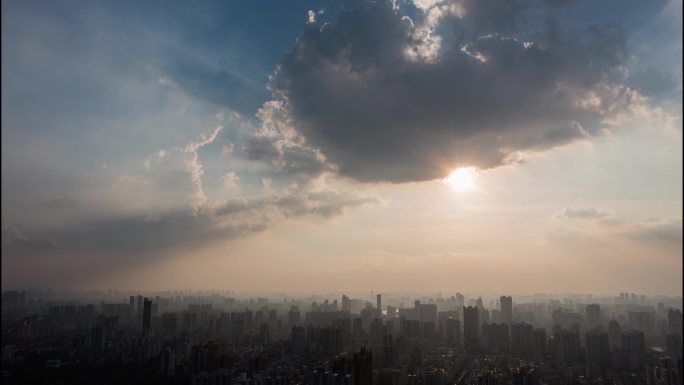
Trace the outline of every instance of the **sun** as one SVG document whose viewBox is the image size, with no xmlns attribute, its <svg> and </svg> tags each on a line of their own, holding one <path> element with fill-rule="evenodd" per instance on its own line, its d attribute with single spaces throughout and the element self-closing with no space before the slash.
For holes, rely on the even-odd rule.
<svg viewBox="0 0 684 385">
<path fill-rule="evenodd" d="M 473 189 L 475 186 L 474 180 L 475 170 L 470 167 L 466 167 L 462 168 L 459 168 L 453 171 L 450 175 L 443 179 L 443 183 L 448 185 L 457 191 L 461 192 Z"/>
</svg>

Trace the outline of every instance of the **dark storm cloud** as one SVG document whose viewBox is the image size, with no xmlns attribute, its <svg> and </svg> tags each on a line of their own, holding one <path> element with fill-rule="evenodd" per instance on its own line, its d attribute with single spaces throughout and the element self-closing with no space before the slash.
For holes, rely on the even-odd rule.
<svg viewBox="0 0 684 385">
<path fill-rule="evenodd" d="M 427 180 L 441 177 L 455 166 L 495 167 L 507 163 L 517 151 L 539 151 L 587 138 L 604 126 L 605 121 L 626 112 L 639 96 L 633 91 L 613 81 L 625 57 L 623 34 L 619 27 L 594 25 L 587 28 L 560 28 L 542 11 L 546 8 L 530 9 L 529 2 L 514 2 L 505 13 L 491 2 L 449 3 L 414 21 L 400 14 L 391 1 L 372 2 L 354 2 L 330 22 L 323 25 L 308 24 L 293 49 L 283 60 L 273 76 L 271 87 L 289 126 L 303 136 L 312 148 L 319 148 L 328 161 L 338 167 L 341 174 L 363 181 L 383 181 L 400 182 Z M 530 41 L 517 39 L 518 24 L 530 18 L 542 19 L 545 28 Z M 448 39 L 442 41 L 434 34 L 437 27 L 464 30 L 471 39 L 457 43 Z M 270 156 L 265 137 L 249 152 L 253 158 Z"/>
</svg>

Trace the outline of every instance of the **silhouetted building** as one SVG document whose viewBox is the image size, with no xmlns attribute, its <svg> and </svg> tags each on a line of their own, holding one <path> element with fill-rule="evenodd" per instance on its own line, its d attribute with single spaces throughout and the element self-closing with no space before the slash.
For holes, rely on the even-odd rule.
<svg viewBox="0 0 684 385">
<path fill-rule="evenodd" d="M 585 312 L 587 324 L 590 328 L 601 324 L 601 314 L 600 305 L 596 304 L 590 304 L 585 307 Z"/>
<path fill-rule="evenodd" d="M 627 353 L 630 367 L 634 369 L 643 368 L 645 357 L 645 337 L 643 331 L 631 331 L 622 333 L 622 349 Z"/>
<path fill-rule="evenodd" d="M 152 301 L 146 298 L 144 300 L 144 304 L 142 322 L 142 332 L 144 336 L 149 336 L 151 332 L 151 319 L 152 305 Z"/>
<path fill-rule="evenodd" d="M 558 327 L 554 327 L 554 332 L 553 334 L 556 353 L 556 359 L 560 362 L 568 364 L 578 363 L 579 359 L 579 334 L 577 328 L 565 329 Z"/>
<path fill-rule="evenodd" d="M 466 349 L 470 349 L 477 348 L 480 344 L 480 331 L 479 308 L 470 306 L 466 307 L 464 305 L 463 309 L 464 325 L 464 344 Z"/>
<path fill-rule="evenodd" d="M 325 355 L 336 355 L 342 351 L 342 334 L 340 328 L 329 328 L 321 328 L 319 337 L 322 348 L 322 353 Z"/>
<path fill-rule="evenodd" d="M 509 324 L 513 322 L 513 311 L 512 296 L 500 296 L 501 318 L 501 322 L 507 323 Z"/>
<path fill-rule="evenodd" d="M 532 355 L 532 341 L 533 325 L 526 323 L 519 323 L 515 322 L 510 325 L 511 335 L 511 349 L 513 353 L 524 355 Z"/>
<path fill-rule="evenodd" d="M 452 317 L 446 319 L 445 324 L 445 338 L 448 346 L 452 347 L 456 347 L 460 346 L 460 321 L 456 318 L 450 318 Z"/>
<path fill-rule="evenodd" d="M 300 354 L 306 351 L 306 334 L 304 326 L 293 326 L 291 329 L 291 335 L 290 337 L 291 347 L 294 354 Z"/>
<path fill-rule="evenodd" d="M 673 360 L 682 359 L 682 348 L 683 350 L 682 342 L 682 338 L 681 334 L 677 333 L 668 333 L 665 337 L 665 343 L 666 349 L 668 353 Z M 684 373 L 680 373 L 683 375 L 684 377 Z"/>
<path fill-rule="evenodd" d="M 532 343 L 533 355 L 536 361 L 543 361 L 546 356 L 546 349 L 547 345 L 546 330 L 543 328 L 538 328 L 533 330 L 532 335 Z"/>
<path fill-rule="evenodd" d="M 163 381 L 167 381 L 171 380 L 174 376 L 175 372 L 175 352 L 172 348 L 168 347 L 163 348 L 160 355 L 160 370 L 161 376 Z"/>
<path fill-rule="evenodd" d="M 618 321 L 614 320 L 610 320 L 608 324 L 608 329 L 609 341 L 611 350 L 615 350 L 621 348 L 621 336 L 622 330 L 620 325 Z"/>
<path fill-rule="evenodd" d="M 357 353 L 353 354 L 351 369 L 354 385 L 373 385 L 373 361 L 372 352 L 363 348 Z"/>
<path fill-rule="evenodd" d="M 502 323 L 483 323 L 481 326 L 481 337 L 482 345 L 492 349 L 494 352 L 499 353 L 505 352 L 508 348 L 509 336 L 509 328 L 508 324 Z"/>
<path fill-rule="evenodd" d="M 588 366 L 597 367 L 607 367 L 610 362 L 610 351 L 608 334 L 599 329 L 593 329 L 595 330 L 588 331 L 585 336 L 586 362 Z"/>
<path fill-rule="evenodd" d="M 669 331 L 672 332 L 681 333 L 683 325 L 682 324 L 683 317 L 682 315 L 682 311 L 678 309 L 669 309 L 667 315 Z"/>
</svg>

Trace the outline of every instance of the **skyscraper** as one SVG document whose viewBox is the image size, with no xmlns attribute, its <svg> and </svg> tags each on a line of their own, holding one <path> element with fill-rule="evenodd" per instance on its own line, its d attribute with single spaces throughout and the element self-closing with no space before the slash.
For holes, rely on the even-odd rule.
<svg viewBox="0 0 684 385">
<path fill-rule="evenodd" d="M 513 315 L 512 296 L 500 296 L 501 316 L 501 321 L 510 324 L 513 320 Z"/>
<path fill-rule="evenodd" d="M 533 325 L 526 323 L 516 323 L 512 323 L 510 328 L 511 332 L 511 347 L 513 352 L 517 354 L 528 355 L 532 354 L 533 329 Z"/>
<path fill-rule="evenodd" d="M 457 310 L 465 305 L 465 299 L 464 295 L 460 293 L 456 293 L 455 298 L 456 298 L 456 302 Z"/>
<path fill-rule="evenodd" d="M 579 356 L 579 336 L 576 329 L 577 328 L 563 329 L 557 325 L 554 329 L 553 336 L 556 352 L 556 359 L 560 362 L 570 364 L 578 362 Z"/>
<path fill-rule="evenodd" d="M 460 322 L 457 318 L 446 318 L 445 325 L 445 338 L 448 345 L 452 347 L 456 347 L 460 345 Z"/>
<path fill-rule="evenodd" d="M 144 304 L 142 322 L 142 328 L 143 336 L 149 336 L 151 331 L 151 319 L 152 305 L 152 301 L 147 298 L 144 298 Z"/>
<path fill-rule="evenodd" d="M 607 333 L 599 329 L 593 329 L 595 330 L 588 331 L 585 336 L 586 360 L 588 366 L 593 367 L 607 367 L 610 361 L 609 338 Z"/>
<path fill-rule="evenodd" d="M 621 336 L 622 330 L 620 324 L 615 320 L 610 320 L 608 326 L 609 341 L 611 349 L 615 350 L 621 347 Z"/>
<path fill-rule="evenodd" d="M 129 316 L 133 316 L 134 315 L 136 310 L 135 303 L 135 296 L 131 295 L 129 299 Z"/>
<path fill-rule="evenodd" d="M 543 328 L 538 328 L 533 330 L 532 335 L 532 341 L 533 355 L 536 360 L 541 362 L 545 359 L 546 355 L 546 347 L 547 343 L 546 336 L 546 330 Z"/>
<path fill-rule="evenodd" d="M 682 351 L 683 347 L 682 344 L 682 336 L 678 333 L 668 333 L 665 337 L 665 341 L 666 349 L 671 358 L 675 361 L 682 358 Z M 684 373 L 681 374 L 684 375 Z"/>
<path fill-rule="evenodd" d="M 345 295 L 342 295 L 341 309 L 342 311 L 346 311 L 351 313 L 351 307 L 352 309 L 351 303 L 351 299 Z"/>
<path fill-rule="evenodd" d="M 467 306 L 463 306 L 464 322 L 464 343 L 466 348 L 469 349 L 477 348 L 480 343 L 480 329 L 479 310 L 477 307 Z"/>
<path fill-rule="evenodd" d="M 587 324 L 589 328 L 593 328 L 601 323 L 601 312 L 599 304 L 590 304 L 585 307 L 585 312 Z"/>
<path fill-rule="evenodd" d="M 381 294 L 377 294 L 376 301 L 376 309 L 379 315 L 383 314 L 382 313 L 382 307 Z"/>
<path fill-rule="evenodd" d="M 143 308 L 143 299 L 142 295 L 137 295 L 137 313 L 139 316 L 142 312 Z"/>
<path fill-rule="evenodd" d="M 622 334 L 622 347 L 628 354 L 630 367 L 634 369 L 639 369 L 643 367 L 645 358 L 645 337 L 643 331 L 630 331 Z"/>
<path fill-rule="evenodd" d="M 356 385 L 373 385 L 373 362 L 372 351 L 362 348 L 359 353 L 353 353 L 352 364 L 352 368 L 353 383 Z"/>
</svg>

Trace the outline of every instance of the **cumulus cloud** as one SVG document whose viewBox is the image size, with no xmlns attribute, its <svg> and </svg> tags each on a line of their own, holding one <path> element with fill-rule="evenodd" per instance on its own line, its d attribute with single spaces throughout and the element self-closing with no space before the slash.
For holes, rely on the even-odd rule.
<svg viewBox="0 0 684 385">
<path fill-rule="evenodd" d="M 225 189 L 232 190 L 236 189 L 238 187 L 240 179 L 238 175 L 234 172 L 231 171 L 224 174 L 220 179 L 220 181 Z"/>
<path fill-rule="evenodd" d="M 314 174 L 328 168 L 361 181 L 407 182 L 440 178 L 457 166 L 496 167 L 515 160 L 519 152 L 540 151 L 589 138 L 603 128 L 614 126 L 637 105 L 642 106 L 646 102 L 638 93 L 620 82 L 620 74 L 626 55 L 624 38 L 620 28 L 613 26 L 558 26 L 543 2 L 514 1 L 504 7 L 493 1 L 420 1 L 418 15 L 403 15 L 392 1 L 380 0 L 375 2 L 355 1 L 325 25 L 308 24 L 292 50 L 281 62 L 271 79 L 270 87 L 276 99 L 264 105 L 259 114 L 264 126 L 245 148 L 250 158 L 271 161 L 284 171 Z"/>
<path fill-rule="evenodd" d="M 190 204 L 194 212 L 197 212 L 206 206 L 208 199 L 204 191 L 202 179 L 204 172 L 202 164 L 198 159 L 198 150 L 202 147 L 213 142 L 224 127 L 220 124 L 223 120 L 223 115 L 217 115 L 219 123 L 214 129 L 203 133 L 193 140 L 189 142 L 184 146 L 180 146 L 167 150 L 162 149 L 156 154 L 147 158 L 144 164 L 150 178 L 155 179 L 155 184 L 166 185 L 170 188 L 166 192 L 170 201 L 183 202 L 190 198 Z"/>
<path fill-rule="evenodd" d="M 272 167 L 273 171 L 307 179 L 317 176 L 326 171 L 332 171 L 336 169 L 318 149 L 314 148 L 307 143 L 304 137 L 295 130 L 288 112 L 281 101 L 271 101 L 264 104 L 256 114 L 262 124 L 242 149 L 250 160 L 267 161 Z"/>
</svg>

